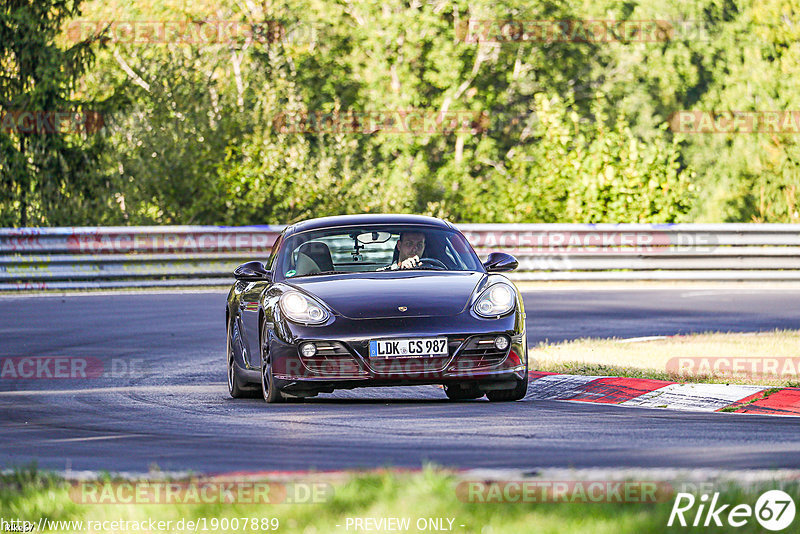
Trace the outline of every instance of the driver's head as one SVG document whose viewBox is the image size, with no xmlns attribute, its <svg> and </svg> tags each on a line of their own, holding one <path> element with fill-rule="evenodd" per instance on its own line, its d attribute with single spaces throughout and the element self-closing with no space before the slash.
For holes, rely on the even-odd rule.
<svg viewBox="0 0 800 534">
<path fill-rule="evenodd" d="M 398 240 L 399 261 L 401 262 L 413 256 L 419 256 L 421 257 L 425 248 L 425 234 L 421 232 L 401 232 L 399 242 Z"/>
</svg>

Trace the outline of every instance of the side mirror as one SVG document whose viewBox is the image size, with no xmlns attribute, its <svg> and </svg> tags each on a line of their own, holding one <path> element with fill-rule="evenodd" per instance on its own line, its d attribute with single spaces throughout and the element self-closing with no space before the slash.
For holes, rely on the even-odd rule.
<svg viewBox="0 0 800 534">
<path fill-rule="evenodd" d="M 515 270 L 519 264 L 515 257 L 505 253 L 493 252 L 483 264 L 488 272 L 509 272 Z"/>
<path fill-rule="evenodd" d="M 248 281 L 255 281 L 268 280 L 272 277 L 270 271 L 266 270 L 261 262 L 257 261 L 251 261 L 238 266 L 234 271 L 235 280 Z"/>
</svg>

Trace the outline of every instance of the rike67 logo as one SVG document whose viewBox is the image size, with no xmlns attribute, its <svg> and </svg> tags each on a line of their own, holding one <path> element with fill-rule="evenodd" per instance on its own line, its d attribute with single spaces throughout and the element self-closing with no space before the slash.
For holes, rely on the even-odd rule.
<svg viewBox="0 0 800 534">
<path fill-rule="evenodd" d="M 737 528 L 746 525 L 754 518 L 764 529 L 772 531 L 780 531 L 789 527 L 794 520 L 796 513 L 795 503 L 791 496 L 782 490 L 769 490 L 760 496 L 753 507 L 747 504 L 720 503 L 720 495 L 717 491 L 711 497 L 704 493 L 698 499 L 691 493 L 677 493 L 667 526 L 679 525 L 685 527 L 704 527 L 715 526 L 720 527 L 727 526 Z"/>
</svg>

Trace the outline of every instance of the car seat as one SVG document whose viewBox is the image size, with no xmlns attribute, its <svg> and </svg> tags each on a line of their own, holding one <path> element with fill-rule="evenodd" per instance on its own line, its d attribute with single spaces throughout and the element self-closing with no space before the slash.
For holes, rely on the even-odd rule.
<svg viewBox="0 0 800 534">
<path fill-rule="evenodd" d="M 310 241 L 300 246 L 298 250 L 298 255 L 295 269 L 298 275 L 304 275 L 334 270 L 331 254 L 327 244 L 317 241 Z"/>
</svg>

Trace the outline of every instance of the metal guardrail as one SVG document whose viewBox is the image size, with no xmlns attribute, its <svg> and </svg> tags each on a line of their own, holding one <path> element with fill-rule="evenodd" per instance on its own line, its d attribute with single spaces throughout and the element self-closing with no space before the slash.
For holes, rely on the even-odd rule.
<svg viewBox="0 0 800 534">
<path fill-rule="evenodd" d="M 684 224 L 669 225 L 628 224 L 465 224 L 458 225 L 482 257 L 493 251 L 509 252 L 517 257 L 521 266 L 510 277 L 522 280 L 800 280 L 800 225 L 776 224 Z M 211 226 L 149 227 L 0 228 L 0 290 L 55 289 L 227 285 L 233 281 L 232 272 L 239 263 L 265 257 L 284 226 L 215 227 Z"/>
</svg>

